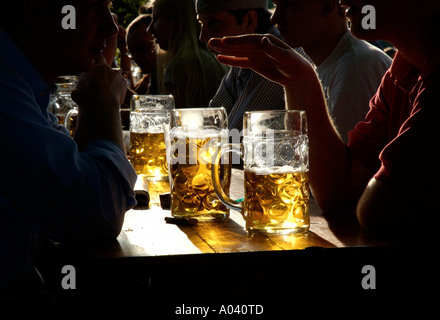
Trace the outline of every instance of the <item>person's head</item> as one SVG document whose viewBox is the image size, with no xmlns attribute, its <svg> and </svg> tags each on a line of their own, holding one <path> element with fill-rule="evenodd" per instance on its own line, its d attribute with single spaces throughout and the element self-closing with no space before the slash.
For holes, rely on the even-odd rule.
<svg viewBox="0 0 440 320">
<path fill-rule="evenodd" d="M 126 42 L 129 51 L 136 64 L 141 68 L 143 73 L 150 73 L 156 69 L 156 63 L 157 47 L 153 35 L 148 32 L 147 29 L 152 20 L 151 15 L 141 15 L 134 19 L 127 28 Z"/>
<path fill-rule="evenodd" d="M 14 0 L 3 3 L 0 12 L 0 26 L 18 45 L 26 54 L 46 80 L 49 81 L 59 75 L 80 73 L 89 69 L 92 61 L 98 56 L 103 49 L 107 38 L 115 34 L 118 29 L 113 19 L 109 7 L 112 1 L 108 0 L 93 1 L 89 0 Z M 75 29 L 63 29 L 62 22 L 68 13 L 62 13 L 62 8 L 67 5 L 75 7 Z"/>
<path fill-rule="evenodd" d="M 396 45 L 409 40 L 409 35 L 414 34 L 424 37 L 431 31 L 437 32 L 439 29 L 440 5 L 440 1 L 436 0 L 420 0 L 416 2 L 412 0 L 341 0 L 340 3 L 346 10 L 346 14 L 351 23 L 351 31 L 354 36 L 358 38 L 371 41 L 372 40 L 383 39 Z M 367 14 L 373 14 L 376 21 L 376 29 L 363 28 L 363 22 Z M 361 13 L 364 7 L 365 13 Z M 438 40 L 438 33 L 435 35 Z M 369 10 L 374 8 L 374 12 Z"/>
<path fill-rule="evenodd" d="M 173 70 L 168 74 L 172 74 L 173 79 L 165 84 L 169 93 L 173 94 L 178 105 L 186 107 L 191 107 L 197 105 L 197 101 L 204 101 L 211 97 L 212 93 L 208 93 L 208 80 L 207 82 L 208 71 L 205 67 L 205 63 L 210 57 L 212 62 L 212 67 L 217 69 L 214 73 L 223 73 L 221 65 L 216 61 L 214 57 L 209 55 L 206 45 L 199 41 L 200 27 L 196 17 L 194 0 L 155 0 L 153 4 L 153 19 L 148 30 L 155 38 L 161 49 L 166 50 L 166 59 L 167 63 L 166 70 Z M 174 80 L 183 74 L 185 78 L 185 82 Z"/>
<path fill-rule="evenodd" d="M 247 0 L 243 1 L 231 0 L 217 1 L 219 0 L 197 0 L 196 9 L 199 21 L 201 22 L 200 40 L 207 43 L 211 38 L 215 37 L 234 36 L 255 33 L 266 33 L 271 25 L 270 20 L 270 14 L 267 9 L 268 5 L 267 0 Z"/>
<path fill-rule="evenodd" d="M 276 7 L 271 19 L 272 23 L 276 25 L 280 32 L 284 41 L 293 47 L 312 47 L 319 43 L 326 32 L 329 32 L 329 28 L 346 28 L 346 21 L 342 9 L 339 5 L 339 0 L 272 0 Z"/>
<path fill-rule="evenodd" d="M 199 26 L 196 19 L 194 1 L 192 0 L 155 0 L 153 4 L 153 18 L 148 30 L 155 38 L 161 49 L 173 52 L 175 53 L 182 48 L 183 45 L 197 46 L 198 42 Z"/>
</svg>

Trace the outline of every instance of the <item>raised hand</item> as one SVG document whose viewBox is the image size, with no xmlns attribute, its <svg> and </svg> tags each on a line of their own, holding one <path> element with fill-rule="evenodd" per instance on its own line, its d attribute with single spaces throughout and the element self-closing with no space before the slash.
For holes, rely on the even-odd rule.
<svg viewBox="0 0 440 320">
<path fill-rule="evenodd" d="M 77 89 L 72 93 L 72 97 L 78 104 L 81 107 L 97 109 L 104 108 L 115 108 L 117 111 L 124 100 L 126 92 L 127 86 L 126 80 L 124 79 L 119 71 L 111 69 L 107 64 L 104 57 L 101 53 L 94 62 L 91 63 L 91 67 L 89 71 L 81 75 Z"/>
<path fill-rule="evenodd" d="M 77 89 L 72 93 L 72 97 L 79 107 L 78 125 L 75 134 L 75 138 L 80 149 L 84 150 L 90 141 L 97 139 L 104 139 L 112 141 L 118 145 L 124 151 L 124 146 L 122 136 L 122 130 L 120 116 L 120 107 L 124 99 L 127 89 L 127 83 L 119 71 L 113 70 L 108 66 L 102 53 L 91 66 L 89 71 L 81 75 Z"/>
<path fill-rule="evenodd" d="M 222 63 L 236 67 L 247 68 L 251 69 L 272 81 L 276 82 L 286 87 L 298 85 L 303 82 L 304 73 L 309 73 L 314 71 L 310 64 L 294 50 L 281 40 L 272 35 L 265 35 L 254 34 L 233 37 L 217 38 L 211 39 L 208 44 L 214 50 L 220 53 L 217 58 Z"/>
</svg>

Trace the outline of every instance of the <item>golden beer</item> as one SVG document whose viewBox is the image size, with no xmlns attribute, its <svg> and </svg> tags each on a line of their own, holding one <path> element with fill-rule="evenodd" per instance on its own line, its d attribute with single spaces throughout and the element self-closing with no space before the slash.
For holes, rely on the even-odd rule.
<svg viewBox="0 0 440 320">
<path fill-rule="evenodd" d="M 138 175 L 143 175 L 150 179 L 164 180 L 168 179 L 168 167 L 167 163 L 165 141 L 163 132 L 152 133 L 144 132 L 141 133 L 137 132 L 130 132 L 130 148 L 129 153 L 130 161 Z"/>
<path fill-rule="evenodd" d="M 245 194 L 244 209 L 246 218 L 246 227 L 249 232 L 277 233 L 281 234 L 296 232 L 303 232 L 309 229 L 310 222 L 308 209 L 309 207 L 309 185 L 308 172 L 292 172 L 292 170 L 281 168 L 271 173 L 266 170 L 261 172 L 257 171 L 245 170 L 244 174 Z"/>
<path fill-rule="evenodd" d="M 56 116 L 58 119 L 60 125 L 64 125 L 65 123 L 65 115 L 56 115 Z"/>
<path fill-rule="evenodd" d="M 172 195 L 171 210 L 172 215 L 176 217 L 194 217 L 203 220 L 226 220 L 229 216 L 229 211 L 217 196 L 212 182 L 211 173 L 212 158 L 218 148 L 221 134 L 217 132 L 203 136 L 203 138 L 180 134 L 171 136 L 172 150 L 170 166 L 172 181 L 171 197 Z M 229 192 L 231 177 L 231 166 L 230 161 L 224 161 L 228 163 L 220 163 L 220 175 L 222 178 L 222 186 L 226 192 Z"/>
<path fill-rule="evenodd" d="M 71 137 L 73 137 L 75 133 L 76 128 L 78 121 L 78 115 L 77 113 L 73 114 L 73 113 L 69 115 L 68 121 L 68 127 L 66 127 L 69 131 Z"/>
</svg>

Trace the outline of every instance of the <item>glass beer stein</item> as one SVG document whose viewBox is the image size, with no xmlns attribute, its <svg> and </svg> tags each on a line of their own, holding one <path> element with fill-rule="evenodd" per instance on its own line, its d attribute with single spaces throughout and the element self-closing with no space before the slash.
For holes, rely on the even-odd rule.
<svg viewBox="0 0 440 320">
<path fill-rule="evenodd" d="M 304 111 L 282 110 L 284 111 L 260 111 L 248 112 L 244 114 L 243 138 L 241 150 L 232 145 L 226 145 L 214 156 L 212 173 L 215 190 L 219 198 L 227 207 L 241 212 L 246 221 L 246 228 L 249 233 L 285 234 L 304 232 L 309 229 L 309 186 L 308 173 L 309 169 L 308 150 L 308 141 L 306 115 Z M 219 168 L 224 155 L 233 152 L 239 153 L 244 163 L 244 181 L 245 197 L 243 202 L 234 201 L 227 196 L 227 191 L 222 188 L 219 176 Z"/>
<path fill-rule="evenodd" d="M 76 103 L 72 100 L 71 95 L 72 91 L 75 90 L 78 80 L 78 76 L 59 76 L 55 81 L 56 88 L 57 88 L 55 92 L 51 94 L 51 98 L 48 107 L 48 111 L 55 115 L 58 119 L 60 124 L 65 125 L 66 121 L 66 116 L 69 111 L 77 107 Z"/>
<path fill-rule="evenodd" d="M 174 217 L 185 218 L 196 218 L 200 221 L 223 221 L 229 218 L 229 209 L 217 198 L 212 181 L 211 174 L 212 158 L 222 143 L 227 143 L 228 139 L 227 111 L 223 108 L 207 108 L 205 109 L 176 109 L 171 111 L 171 118 L 169 140 L 170 145 L 168 158 L 170 171 L 171 199 L 171 213 Z M 230 190 L 231 164 L 224 161 L 219 167 L 218 178 L 223 189 Z"/>
<path fill-rule="evenodd" d="M 76 106 L 69 110 L 65 116 L 65 120 L 64 125 L 67 129 L 69 132 L 71 137 L 73 137 L 74 136 L 78 120 L 78 107 Z"/>
<path fill-rule="evenodd" d="M 149 180 L 168 180 L 168 167 L 166 155 L 165 134 L 170 118 L 170 110 L 174 108 L 174 98 L 170 95 L 165 96 L 145 95 L 134 95 L 131 102 L 130 123 L 130 135 L 129 158 L 138 175 L 143 175 Z"/>
<path fill-rule="evenodd" d="M 131 101 L 131 111 L 139 110 L 144 109 L 165 109 L 167 110 L 174 109 L 175 105 L 174 98 L 172 95 L 133 95 Z"/>
</svg>

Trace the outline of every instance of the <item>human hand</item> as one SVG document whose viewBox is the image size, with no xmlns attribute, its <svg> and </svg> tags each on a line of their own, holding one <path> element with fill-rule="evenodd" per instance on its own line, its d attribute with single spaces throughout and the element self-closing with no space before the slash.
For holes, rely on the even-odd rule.
<svg viewBox="0 0 440 320">
<path fill-rule="evenodd" d="M 119 25 L 118 28 L 117 42 L 117 46 L 121 53 L 122 54 L 126 53 L 127 52 L 126 35 L 127 34 L 126 30 L 123 26 Z"/>
<path fill-rule="evenodd" d="M 119 71 L 111 69 L 106 63 L 104 55 L 100 54 L 96 62 L 92 62 L 90 71 L 81 75 L 76 90 L 72 92 L 72 99 L 79 105 L 78 122 L 74 138 L 77 143 L 80 150 L 85 150 L 90 141 L 97 139 L 104 139 L 112 141 L 119 146 L 121 150 L 125 150 L 122 134 L 121 118 L 119 109 L 124 100 L 125 95 L 127 91 L 127 83 Z"/>
<path fill-rule="evenodd" d="M 272 81 L 276 82 L 286 87 L 297 85 L 304 82 L 304 75 L 314 71 L 310 64 L 305 59 L 289 46 L 281 40 L 272 35 L 264 35 L 254 34 L 240 36 L 211 39 L 208 44 L 212 49 L 220 53 L 217 58 L 222 63 L 236 67 L 247 68 L 251 69 Z"/>
<path fill-rule="evenodd" d="M 104 55 L 100 54 L 95 61 L 92 61 L 90 69 L 88 72 L 82 74 L 79 80 L 78 85 L 76 90 L 72 92 L 72 99 L 81 107 L 89 109 L 107 109 L 111 108 L 118 110 L 124 100 L 127 88 L 127 83 L 119 71 L 111 69 L 107 64 Z"/>
<path fill-rule="evenodd" d="M 116 53 L 118 38 L 118 33 L 117 33 L 112 36 L 107 38 L 106 37 L 106 42 L 103 54 L 106 60 L 106 63 L 110 66 L 112 66 Z M 118 19 L 117 15 L 113 13 L 112 12 L 112 17 L 116 25 L 117 25 Z"/>
</svg>

